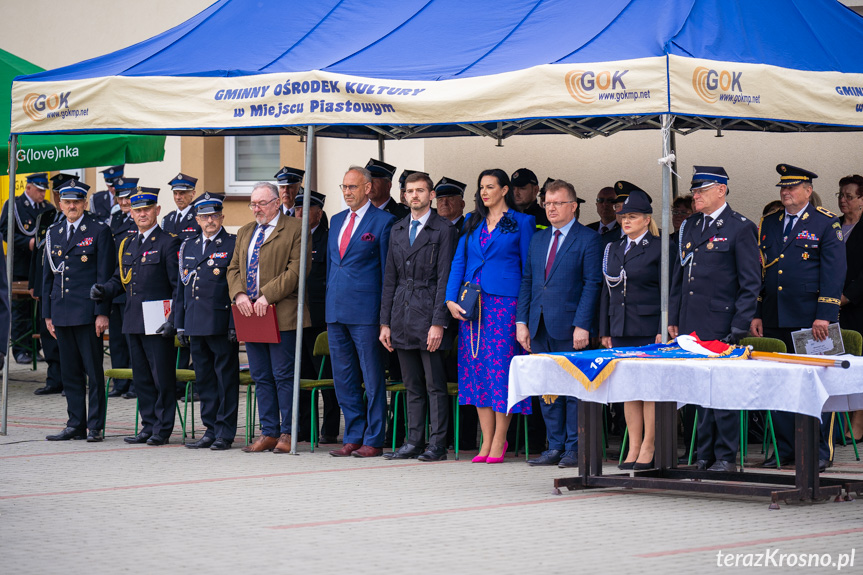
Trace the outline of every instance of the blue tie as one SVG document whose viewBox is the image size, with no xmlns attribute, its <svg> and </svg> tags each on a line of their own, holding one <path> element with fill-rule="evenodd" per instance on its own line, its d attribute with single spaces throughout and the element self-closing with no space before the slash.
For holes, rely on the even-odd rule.
<svg viewBox="0 0 863 575">
<path fill-rule="evenodd" d="M 783 235 L 787 237 L 790 234 L 793 227 L 796 219 L 798 217 L 795 215 L 789 215 L 788 220 L 785 227 Z"/>
<path fill-rule="evenodd" d="M 254 245 L 250 262 L 248 267 L 246 280 L 247 282 L 247 294 L 250 299 L 254 300 L 258 298 L 258 265 L 260 248 L 264 242 L 266 230 L 268 226 L 267 223 L 259 226 L 259 232 Z"/>
<path fill-rule="evenodd" d="M 420 221 L 414 219 L 411 223 L 411 228 L 409 234 L 409 241 L 411 246 L 412 246 L 416 238 L 417 233 L 417 229 L 420 225 Z"/>
</svg>

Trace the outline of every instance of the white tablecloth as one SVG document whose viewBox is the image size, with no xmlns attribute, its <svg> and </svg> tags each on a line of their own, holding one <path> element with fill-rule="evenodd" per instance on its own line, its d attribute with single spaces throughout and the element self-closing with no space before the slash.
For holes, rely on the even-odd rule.
<svg viewBox="0 0 863 575">
<path fill-rule="evenodd" d="M 531 355 L 513 357 L 509 376 L 508 409 L 527 397 L 547 394 L 571 396 L 597 403 L 611 403 L 635 400 L 675 402 L 729 410 L 778 410 L 805 414 L 819 418 L 822 411 L 843 411 L 863 409 L 863 357 L 842 356 L 852 362 L 849 369 L 805 366 L 758 360 L 705 359 L 701 360 L 653 360 L 631 359 L 618 361 L 608 379 L 591 393 L 550 358 Z"/>
</svg>

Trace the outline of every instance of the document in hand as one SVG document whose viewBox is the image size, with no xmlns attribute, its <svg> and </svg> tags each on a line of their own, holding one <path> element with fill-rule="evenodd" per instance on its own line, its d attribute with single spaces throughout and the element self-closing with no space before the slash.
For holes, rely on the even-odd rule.
<svg viewBox="0 0 863 575">
<path fill-rule="evenodd" d="M 259 316 L 253 313 L 251 316 L 247 317 L 241 313 L 235 304 L 232 304 L 232 313 L 238 341 L 250 343 L 281 343 L 281 337 L 275 308 L 275 304 L 268 305 L 265 316 Z"/>
<path fill-rule="evenodd" d="M 142 308 L 144 320 L 145 335 L 156 335 L 156 330 L 166 322 L 171 312 L 172 300 L 156 300 L 152 301 L 146 301 L 142 303 Z"/>
</svg>

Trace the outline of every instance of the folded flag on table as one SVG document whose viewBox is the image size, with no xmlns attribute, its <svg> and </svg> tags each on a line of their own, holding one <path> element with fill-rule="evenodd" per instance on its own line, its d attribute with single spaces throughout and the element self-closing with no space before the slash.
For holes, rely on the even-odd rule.
<svg viewBox="0 0 863 575">
<path fill-rule="evenodd" d="M 682 335 L 667 344 L 655 344 L 638 347 L 590 350 L 577 352 L 561 352 L 536 355 L 552 359 L 573 377 L 582 383 L 588 391 L 593 391 L 611 374 L 617 361 L 624 359 L 745 359 L 749 357 L 749 351 L 746 347 L 730 345 L 719 341 L 701 341 L 695 333 L 689 335 Z"/>
</svg>

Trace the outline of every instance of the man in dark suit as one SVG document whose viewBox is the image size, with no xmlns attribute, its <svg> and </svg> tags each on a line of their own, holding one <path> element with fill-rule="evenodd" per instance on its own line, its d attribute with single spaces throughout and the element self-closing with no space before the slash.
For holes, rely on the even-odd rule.
<svg viewBox="0 0 863 575">
<path fill-rule="evenodd" d="M 310 309 L 311 327 L 303 330 L 303 348 L 302 377 L 306 379 L 317 379 L 320 373 L 321 363 L 326 364 L 321 378 L 332 379 L 332 362 L 324 362 L 324 358 L 314 356 L 314 347 L 318 336 L 326 330 L 325 304 L 326 298 L 328 222 L 326 214 L 323 210 L 326 196 L 311 190 L 309 221 L 312 247 L 311 258 L 312 262 L 306 285 L 306 300 Z M 320 432 L 319 442 L 323 444 L 337 443 L 340 425 L 340 410 L 334 389 L 321 389 L 321 395 L 323 402 L 323 415 Z M 300 416 L 302 428 L 307 430 L 311 413 L 309 392 L 301 392 L 302 399 Z M 304 192 L 296 196 L 294 214 L 300 220 L 303 215 Z"/>
<path fill-rule="evenodd" d="M 601 244 L 599 235 L 576 222 L 577 197 L 573 186 L 567 182 L 559 180 L 547 185 L 545 205 L 550 226 L 536 233 L 532 239 L 518 299 L 516 334 L 518 341 L 528 352 L 537 353 L 559 352 L 584 349 L 589 343 L 590 332 L 594 330 L 594 311 L 598 305 L 601 276 Z M 534 465 L 557 465 L 561 467 L 577 467 L 578 433 L 578 403 L 576 398 L 560 396 L 550 403 L 542 402 L 541 407 L 548 438 L 548 450 L 528 463 Z"/>
<path fill-rule="evenodd" d="M 51 441 L 86 438 L 88 442 L 102 442 L 105 423 L 105 405 L 102 334 L 108 327 L 109 302 L 94 303 L 89 297 L 91 285 L 108 283 L 117 265 L 113 241 L 108 227 L 85 210 L 88 185 L 71 180 L 59 192 L 61 206 L 67 221 L 54 224 L 47 232 L 43 271 L 43 315 L 49 332 L 58 342 L 62 364 L 68 417 L 65 429 L 46 438 Z"/>
<path fill-rule="evenodd" d="M 116 179 L 124 177 L 124 165 L 117 165 L 101 171 L 104 177 L 107 188 L 107 190 L 97 192 L 93 194 L 90 200 L 90 210 L 96 217 L 100 221 L 107 223 L 112 214 L 117 210 L 114 183 Z"/>
<path fill-rule="evenodd" d="M 137 228 L 131 215 L 130 197 L 137 188 L 139 179 L 122 177 L 115 180 L 114 185 L 115 196 L 120 209 L 111 214 L 109 225 L 115 245 L 115 254 L 119 252 L 121 244 L 125 238 L 137 234 Z M 123 318 L 126 299 L 124 291 L 112 300 L 109 321 L 109 344 L 111 365 L 113 369 L 129 368 L 131 364 L 128 337 L 123 330 Z M 113 390 L 109 391 L 108 397 L 123 397 L 129 399 L 138 397 L 131 387 L 131 379 L 113 379 Z"/>
<path fill-rule="evenodd" d="M 48 209 L 39 214 L 36 221 L 37 232 L 35 236 L 36 240 L 34 256 L 31 260 L 28 288 L 32 297 L 36 300 L 37 316 L 39 323 L 40 342 L 47 367 L 45 386 L 34 390 L 34 395 L 43 395 L 63 392 L 63 385 L 60 352 L 56 339 L 49 332 L 45 321 L 42 316 L 43 268 L 45 243 L 48 229 L 51 225 L 65 219 L 62 210 Z M 51 177 L 51 185 L 56 199 L 60 188 L 69 181 L 77 178 L 73 175 L 61 173 Z"/>
<path fill-rule="evenodd" d="M 300 270 L 302 224 L 297 218 L 287 216 L 281 211 L 277 186 L 267 182 L 259 182 L 253 188 L 250 205 L 256 220 L 245 225 L 238 231 L 235 251 L 228 268 L 229 293 L 235 301 L 238 311 L 245 317 L 266 315 L 270 304 L 274 305 L 281 337 L 278 343 L 246 342 L 251 377 L 255 383 L 262 434 L 250 445 L 243 447 L 243 452 L 259 452 L 290 453 L 292 445 L 292 433 L 296 432 L 292 419 L 299 278 L 301 273 L 308 274 L 311 267 L 311 258 L 307 259 L 306 270 Z M 304 327 L 312 326 L 307 305 L 301 319 Z"/>
<path fill-rule="evenodd" d="M 27 176 L 27 182 L 23 193 L 15 197 L 13 203 L 13 215 L 16 223 L 13 241 L 13 254 L 12 275 L 13 281 L 28 281 L 31 263 L 36 250 L 37 218 L 42 212 L 56 209 L 49 202 L 45 201 L 45 192 L 48 186 L 48 178 L 46 173 L 37 173 Z M 16 299 L 12 304 L 12 339 L 14 343 L 12 350 L 16 363 L 25 364 L 32 362 L 29 334 L 33 326 L 33 309 L 34 303 L 32 299 Z M 3 207 L 0 224 L 5 239 L 8 228 L 9 204 L 8 200 Z"/>
<path fill-rule="evenodd" d="M 447 219 L 456 229 L 460 234 L 464 221 L 464 193 L 467 185 L 451 178 L 444 177 L 434 186 L 436 208 L 439 215 Z"/>
<path fill-rule="evenodd" d="M 174 428 L 176 400 L 175 389 L 175 367 L 176 355 L 174 345 L 175 329 L 169 312 L 165 322 L 153 333 L 149 333 L 145 326 L 143 306 L 145 302 L 173 300 L 178 280 L 178 251 L 180 243 L 177 237 L 161 229 L 158 224 L 158 188 L 139 187 L 131 197 L 131 210 L 139 233 L 122 241 L 117 270 L 107 284 L 95 284 L 91 290 L 91 298 L 98 302 L 110 300 L 125 290 L 126 302 L 124 317 L 124 329 L 129 338 L 134 387 L 138 397 L 142 427 L 137 435 L 124 438 L 125 443 L 158 446 L 167 444 Z"/>
<path fill-rule="evenodd" d="M 181 271 L 173 309 L 175 326 L 179 340 L 190 348 L 194 366 L 196 386 L 201 399 L 201 419 L 206 428 L 205 436 L 185 447 L 195 449 L 226 450 L 230 448 L 236 435 L 239 391 L 239 349 L 231 315 L 231 306 L 226 271 L 234 251 L 236 237 L 223 229 L 222 196 L 206 193 L 193 205 L 198 225 L 203 229 L 199 236 L 187 240 L 181 245 L 179 257 Z"/>
<path fill-rule="evenodd" d="M 406 440 L 399 450 L 385 456 L 391 459 L 405 459 L 417 457 L 422 461 L 439 461 L 447 458 L 448 397 L 444 350 L 451 349 L 453 342 L 452 330 L 445 334 L 446 328 L 452 319 L 445 305 L 445 293 L 458 233 L 448 220 L 430 210 L 435 195 L 432 181 L 426 174 L 416 173 L 407 176 L 405 197 L 411 209 L 411 215 L 395 223 L 391 232 L 381 301 L 380 340 L 389 351 L 397 350 L 407 397 L 409 430 Z M 426 413 L 428 409 L 431 429 L 427 447 L 425 441 Z"/>
<path fill-rule="evenodd" d="M 615 229 L 620 233 L 620 227 L 615 215 L 614 204 L 617 202 L 615 188 L 611 187 L 604 187 L 597 193 L 596 202 L 596 210 L 600 219 L 586 226 L 604 236 Z M 615 239 L 620 239 L 619 233 L 610 237 Z"/>
<path fill-rule="evenodd" d="M 703 340 L 721 340 L 734 344 L 747 335 L 753 316 L 761 283 L 755 224 L 730 208 L 726 201 L 729 177 L 723 167 L 695 166 L 691 186 L 695 213 L 681 224 L 682 240 L 673 263 L 673 276 L 669 305 L 669 334 L 673 337 L 694 332 Z M 736 471 L 736 455 L 739 443 L 739 411 L 698 408 L 698 440 L 696 468 L 714 471 Z"/>
<path fill-rule="evenodd" d="M 329 453 L 337 457 L 354 455 L 360 457 L 381 456 L 385 434 L 386 398 L 384 370 L 379 339 L 380 301 L 390 233 L 395 217 L 373 206 L 369 199 L 372 189 L 372 176 L 368 169 L 352 165 L 343 177 L 342 192 L 348 209 L 334 216 L 327 246 L 328 269 L 326 303 L 326 317 L 336 393 L 345 418 L 344 446 Z M 363 381 L 368 405 L 363 402 Z"/>
<path fill-rule="evenodd" d="M 393 179 L 396 167 L 379 160 L 370 159 L 365 167 L 372 176 L 372 189 L 368 196 L 369 201 L 377 208 L 393 215 L 397 220 L 407 216 L 410 211 L 408 207 L 394 200 L 391 196 L 392 179 Z"/>
<path fill-rule="evenodd" d="M 810 203 L 816 173 L 786 164 L 780 164 L 775 168 L 780 175 L 780 198 L 785 208 L 772 213 L 762 219 L 759 232 L 759 238 L 763 270 L 763 283 L 755 316 L 751 323 L 752 335 L 776 338 L 785 342 L 789 352 L 795 352 L 791 332 L 811 328 L 814 339 L 820 341 L 828 338 L 828 325 L 838 321 L 841 298 L 847 267 L 844 239 L 837 215 L 821 207 L 817 208 Z M 782 465 L 794 466 L 795 414 L 773 410 L 772 415 L 778 452 L 764 462 L 765 467 L 775 467 L 777 454 Z M 832 443 L 829 438 L 831 416 L 826 413 L 822 420 L 819 460 L 820 470 L 824 472 L 832 457 Z"/>
<path fill-rule="evenodd" d="M 295 216 L 296 199 L 300 191 L 305 171 L 300 169 L 284 166 L 274 176 L 277 182 L 280 200 L 280 209 L 286 215 L 291 216 Z"/>
<path fill-rule="evenodd" d="M 526 168 L 522 168 L 514 172 L 511 177 L 511 181 L 516 204 L 518 211 L 532 216 L 535 218 L 537 230 L 543 229 L 550 224 L 544 209 L 538 204 L 537 199 L 540 190 L 537 177 L 534 172 Z"/>
</svg>

